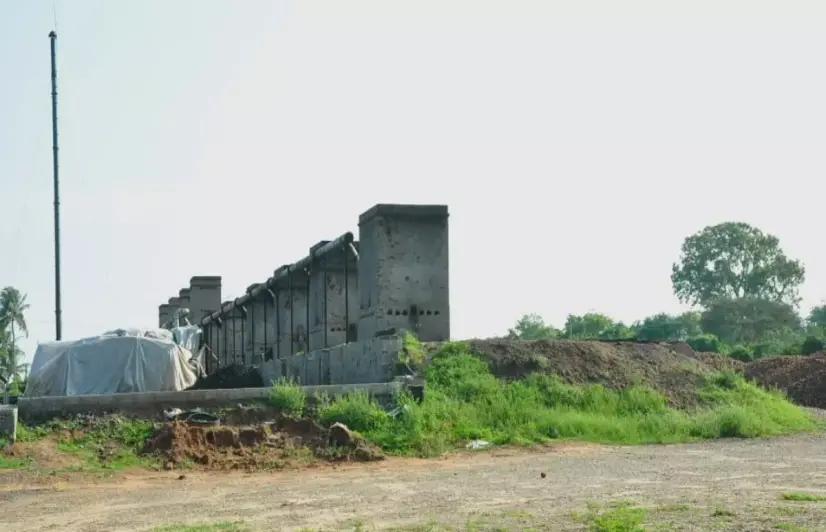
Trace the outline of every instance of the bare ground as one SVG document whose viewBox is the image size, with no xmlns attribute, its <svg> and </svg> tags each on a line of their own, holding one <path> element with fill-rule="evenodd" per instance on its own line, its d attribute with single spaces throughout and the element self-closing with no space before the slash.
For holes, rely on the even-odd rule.
<svg viewBox="0 0 826 532">
<path fill-rule="evenodd" d="M 34 479 L 0 473 L 0 531 L 50 530 L 83 531 L 150 530 L 163 524 L 224 521 L 240 522 L 255 530 L 382 530 L 386 529 L 435 530 L 437 525 L 460 530 L 587 530 L 588 513 L 624 501 L 648 509 L 646 523 L 650 530 L 826 530 L 826 503 L 782 501 L 782 493 L 795 492 L 826 496 L 826 434 L 810 434 L 795 437 L 664 446 L 610 447 L 568 443 L 534 450 L 509 449 L 457 454 L 441 460 L 390 459 L 385 462 L 254 474 L 182 472 L 131 472 L 107 480 L 71 476 L 69 481 Z"/>
</svg>

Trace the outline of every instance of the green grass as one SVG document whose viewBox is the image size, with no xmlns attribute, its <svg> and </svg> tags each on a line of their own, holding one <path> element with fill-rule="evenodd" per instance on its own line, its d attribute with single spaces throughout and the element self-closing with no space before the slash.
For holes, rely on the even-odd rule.
<svg viewBox="0 0 826 532">
<path fill-rule="evenodd" d="M 138 465 L 151 465 L 155 461 L 150 457 L 140 456 L 140 452 L 155 427 L 150 420 L 129 419 L 118 416 L 108 416 L 94 419 L 56 420 L 34 427 L 28 427 L 22 424 L 18 424 L 16 437 L 18 442 L 25 443 L 34 442 L 50 436 L 55 439 L 58 450 L 77 456 L 81 461 L 81 465 L 73 466 L 68 469 L 89 472 L 105 472 Z M 28 466 L 38 466 L 29 459 L 4 457 L 0 454 L 0 468 Z"/>
<path fill-rule="evenodd" d="M 281 378 L 272 385 L 268 401 L 269 405 L 280 410 L 285 414 L 298 417 L 303 415 L 306 405 L 306 395 L 299 385 L 297 381 Z"/>
<path fill-rule="evenodd" d="M 783 493 L 782 498 L 783 500 L 792 501 L 815 502 L 821 502 L 826 501 L 826 496 L 814 494 L 794 492 Z"/>
<path fill-rule="evenodd" d="M 181 524 L 169 524 L 154 528 L 152 532 L 246 532 L 252 529 L 239 522 L 218 522 L 216 523 L 203 523 Z"/>
<path fill-rule="evenodd" d="M 427 388 L 423 402 L 419 404 L 404 393 L 397 398 L 402 413 L 393 418 L 363 392 L 341 397 L 320 406 L 317 414 L 324 424 L 340 420 L 389 452 L 405 455 L 433 456 L 456 447 L 467 440 L 482 439 L 498 444 L 533 444 L 561 438 L 617 444 L 665 443 L 729 437 L 754 437 L 784 434 L 815 429 L 815 423 L 810 415 L 787 400 L 780 392 L 763 390 L 731 372 L 710 375 L 697 393 L 700 406 L 690 411 L 678 410 L 667 406 L 665 396 L 641 384 L 617 391 L 598 385 L 577 386 L 566 384 L 557 377 L 535 374 L 521 381 L 504 382 L 492 376 L 484 362 L 468 354 L 466 343 L 447 343 L 425 369 Z"/>
</svg>

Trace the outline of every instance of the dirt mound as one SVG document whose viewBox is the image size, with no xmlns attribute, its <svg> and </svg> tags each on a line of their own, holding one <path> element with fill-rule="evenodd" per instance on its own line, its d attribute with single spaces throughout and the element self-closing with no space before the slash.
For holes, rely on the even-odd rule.
<svg viewBox="0 0 826 532">
<path fill-rule="evenodd" d="M 611 388 L 620 389 L 636 383 L 648 385 L 664 393 L 672 406 L 684 407 L 696 404 L 696 388 L 702 384 L 704 375 L 714 371 L 737 368 L 737 364 L 731 364 L 726 356 L 710 353 L 694 353 L 687 344 L 645 343 L 622 341 L 602 342 L 598 341 L 556 340 L 528 341 L 496 339 L 492 340 L 475 340 L 470 342 L 472 352 L 487 362 L 495 375 L 505 378 L 522 378 L 534 372 L 559 375 L 564 381 L 574 384 L 599 383 Z"/>
<path fill-rule="evenodd" d="M 264 387 L 264 382 L 259 371 L 255 368 L 238 364 L 235 364 L 222 368 L 210 375 L 198 379 L 194 385 L 188 390 L 218 389 L 230 389 L 260 387 Z"/>
<path fill-rule="evenodd" d="M 292 463 L 304 461 L 312 457 L 334 461 L 370 461 L 384 459 L 381 451 L 361 438 L 348 432 L 351 437 L 342 439 L 340 430 L 335 434 L 336 438 L 332 442 L 330 430 L 309 419 L 296 420 L 281 418 L 278 422 L 238 428 L 225 426 L 219 427 L 192 426 L 180 421 L 166 423 L 159 427 L 145 445 L 143 452 L 147 454 L 159 454 L 164 460 L 164 467 L 170 469 L 182 463 L 193 462 L 210 469 L 243 469 L 248 470 L 282 468 Z"/>
<path fill-rule="evenodd" d="M 807 356 L 798 356 L 784 355 L 764 358 L 750 363 L 746 365 L 745 372 L 747 378 L 755 380 L 759 384 L 768 388 L 777 388 L 784 391 L 792 401 L 800 405 L 818 408 L 826 408 L 826 351 Z"/>
</svg>

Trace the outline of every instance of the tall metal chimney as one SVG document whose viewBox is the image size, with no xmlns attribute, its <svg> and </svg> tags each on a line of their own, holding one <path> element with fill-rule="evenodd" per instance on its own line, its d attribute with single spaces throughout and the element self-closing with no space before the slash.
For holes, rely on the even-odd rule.
<svg viewBox="0 0 826 532">
<path fill-rule="evenodd" d="M 61 286 L 60 262 L 60 231 L 59 208 L 59 179 L 58 146 L 57 111 L 57 81 L 56 58 L 56 44 L 57 34 L 52 30 L 49 34 L 51 49 L 52 127 L 53 155 L 54 214 L 54 238 L 55 282 L 55 314 L 56 340 L 61 340 L 62 336 Z"/>
</svg>

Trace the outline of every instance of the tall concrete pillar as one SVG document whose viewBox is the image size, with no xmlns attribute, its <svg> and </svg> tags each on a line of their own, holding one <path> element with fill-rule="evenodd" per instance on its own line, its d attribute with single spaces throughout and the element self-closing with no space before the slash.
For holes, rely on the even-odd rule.
<svg viewBox="0 0 826 532">
<path fill-rule="evenodd" d="M 219 309 L 221 304 L 221 276 L 196 276 L 191 278 L 190 283 L 189 295 L 190 321 L 194 324 L 199 324 L 201 319 Z"/>
<path fill-rule="evenodd" d="M 305 271 L 292 271 L 288 280 L 282 280 L 277 287 L 278 291 L 279 315 L 278 329 L 279 333 L 278 346 L 278 354 L 282 358 L 308 350 L 307 304 L 308 276 Z M 285 268 L 285 266 L 276 271 L 276 275 Z"/>
<path fill-rule="evenodd" d="M 159 305 L 159 322 L 158 326 L 163 327 L 166 322 L 171 319 L 172 315 L 170 306 L 166 303 Z"/>
<path fill-rule="evenodd" d="M 266 291 L 247 303 L 247 330 L 246 341 L 247 351 L 250 355 L 251 359 L 250 363 L 257 364 L 263 361 L 268 351 L 274 351 L 273 347 L 276 342 L 275 333 L 275 310 L 272 297 Z M 247 293 L 258 287 L 258 283 L 247 287 Z"/>
<path fill-rule="evenodd" d="M 172 297 L 168 299 L 169 312 L 169 316 L 170 320 L 174 318 L 175 313 L 180 309 L 180 297 Z M 172 327 L 172 322 L 170 322 L 169 327 Z"/>
<path fill-rule="evenodd" d="M 364 213 L 359 218 L 360 241 L 359 284 L 360 299 L 358 333 L 359 341 L 403 330 L 412 330 L 422 341 L 441 341 L 450 339 L 448 210 L 446 205 L 415 205 L 379 204 Z"/>
<path fill-rule="evenodd" d="M 310 275 L 310 350 L 319 349 L 345 343 L 348 339 L 348 331 L 350 331 L 349 341 L 355 341 L 356 328 L 350 326 L 357 324 L 359 303 L 358 294 L 358 260 L 350 250 L 343 248 L 334 252 L 330 252 L 316 261 L 313 265 Z M 310 255 L 328 242 L 324 241 L 317 244 L 310 249 Z M 358 250 L 358 242 L 353 242 L 354 247 Z"/>
<path fill-rule="evenodd" d="M 184 288 L 179 291 L 179 304 L 181 309 L 190 309 L 190 314 L 189 318 L 190 322 L 193 322 L 193 317 L 191 314 L 191 288 Z"/>
<path fill-rule="evenodd" d="M 200 326 L 200 320 L 218 310 L 221 303 L 221 276 L 195 276 L 190 279 L 189 298 L 190 322 Z M 222 354 L 219 343 L 225 335 L 225 330 L 212 322 L 208 327 L 210 331 L 203 331 L 203 337 L 209 349 L 205 356 L 210 357 L 209 366 L 210 370 L 218 367 L 218 361 L 211 357 Z"/>
</svg>

